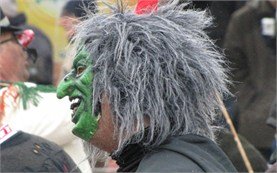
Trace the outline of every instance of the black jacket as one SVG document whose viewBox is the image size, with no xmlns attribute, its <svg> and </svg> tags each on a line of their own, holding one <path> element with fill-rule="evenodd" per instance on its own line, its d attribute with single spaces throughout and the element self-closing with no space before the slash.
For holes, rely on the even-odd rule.
<svg viewBox="0 0 277 173">
<path fill-rule="evenodd" d="M 76 165 L 70 157 L 57 145 L 40 137 L 29 134 L 20 131 L 1 144 L 1 161 L 0 172 L 69 172 L 71 171 L 76 172 L 80 172 L 78 168 L 76 169 Z"/>
<path fill-rule="evenodd" d="M 195 135 L 190 134 L 190 135 L 171 137 L 158 147 L 153 149 L 146 149 L 141 146 L 138 146 L 138 144 L 132 144 L 128 146 L 124 149 L 122 153 L 116 160 L 120 167 L 118 171 L 121 172 L 130 172 L 134 171 L 139 172 L 237 172 L 233 165 L 227 157 L 223 152 L 214 142 L 207 138 Z"/>
</svg>

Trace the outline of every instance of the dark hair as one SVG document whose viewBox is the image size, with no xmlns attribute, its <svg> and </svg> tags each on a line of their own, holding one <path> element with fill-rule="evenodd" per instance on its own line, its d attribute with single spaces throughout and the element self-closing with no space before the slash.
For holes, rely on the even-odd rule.
<svg viewBox="0 0 277 173">
<path fill-rule="evenodd" d="M 71 14 L 79 18 L 82 17 L 84 17 L 86 14 L 86 9 L 88 9 L 94 13 L 96 12 L 96 6 L 94 1 L 88 0 L 69 0 L 63 8 L 61 15 L 62 16 L 71 15 Z"/>
</svg>

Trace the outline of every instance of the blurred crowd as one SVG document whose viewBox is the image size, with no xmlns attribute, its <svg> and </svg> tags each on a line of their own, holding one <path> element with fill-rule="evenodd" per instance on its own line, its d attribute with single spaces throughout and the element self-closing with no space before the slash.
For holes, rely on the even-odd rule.
<svg viewBox="0 0 277 173">
<path fill-rule="evenodd" d="M 0 0 L 1 14 L 0 29 L 0 122 L 2 127 L 1 132 L 1 170 L 11 170 L 13 157 L 24 155 L 31 158 L 24 161 L 17 171 L 29 171 L 33 170 L 47 172 L 67 172 L 71 170 L 85 172 L 89 172 L 93 169 L 101 170 L 105 168 L 113 170 L 118 166 L 108 157 L 103 156 L 103 160 L 96 161 L 87 155 L 80 139 L 71 134 L 72 127 L 70 105 L 69 99 L 57 100 L 54 92 L 45 92 L 45 90 L 36 90 L 40 96 L 38 104 L 28 104 L 27 109 L 22 105 L 24 93 L 20 92 L 23 87 L 11 85 L 17 82 L 24 82 L 26 93 L 33 88 L 38 88 L 42 85 L 56 85 L 53 76 L 58 76 L 60 81 L 69 71 L 72 65 L 73 53 L 70 46 L 74 35 L 74 27 L 81 21 L 86 18 L 87 11 L 94 13 L 102 13 L 94 1 L 86 0 L 67 0 L 61 11 L 58 24 L 64 28 L 68 44 L 65 58 L 61 64 L 58 71 L 54 71 L 55 61 L 53 53 L 53 44 L 47 35 L 43 30 L 28 22 L 27 15 L 17 10 L 17 2 L 13 0 Z M 275 0 L 251 0 L 247 1 L 193 1 L 187 8 L 206 10 L 214 17 L 214 25 L 209 28 L 208 32 L 211 38 L 226 57 L 226 67 L 230 69 L 229 73 L 231 82 L 229 87 L 234 95 L 226 96 L 224 101 L 255 172 L 276 171 L 276 141 L 277 137 L 276 128 L 276 61 L 277 5 Z M 226 125 L 225 131 L 218 134 L 218 144 L 231 160 L 239 172 L 247 171 L 232 135 L 229 131 L 224 119 L 217 121 L 221 125 Z M 31 149 L 19 154 L 18 147 L 22 146 Z M 55 168 L 41 169 L 46 165 L 50 165 L 53 161 Z M 11 132 L 5 136 L 2 131 Z M 10 135 L 15 140 L 20 142 L 12 142 Z M 28 34 L 30 29 L 35 35 Z M 98 168 L 92 166 L 95 161 Z M 50 157 L 51 163 L 47 162 Z M 188 2 L 184 0 L 179 3 Z"/>
</svg>

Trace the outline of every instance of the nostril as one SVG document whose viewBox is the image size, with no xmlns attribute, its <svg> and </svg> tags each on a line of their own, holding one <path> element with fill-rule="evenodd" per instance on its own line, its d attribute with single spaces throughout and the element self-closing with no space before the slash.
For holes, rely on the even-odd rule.
<svg viewBox="0 0 277 173">
<path fill-rule="evenodd" d="M 69 77 L 67 75 L 64 79 L 64 81 L 68 81 L 69 79 Z"/>
</svg>

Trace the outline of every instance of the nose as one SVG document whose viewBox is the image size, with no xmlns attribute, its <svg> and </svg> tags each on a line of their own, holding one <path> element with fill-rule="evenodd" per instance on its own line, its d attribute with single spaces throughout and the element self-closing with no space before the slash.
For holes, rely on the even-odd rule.
<svg viewBox="0 0 277 173">
<path fill-rule="evenodd" d="M 73 87 L 73 82 L 74 82 L 71 76 L 71 73 L 67 74 L 59 84 L 57 88 L 57 97 L 60 99 L 64 97 L 70 95 L 68 94 L 72 93 L 74 88 Z"/>
</svg>

